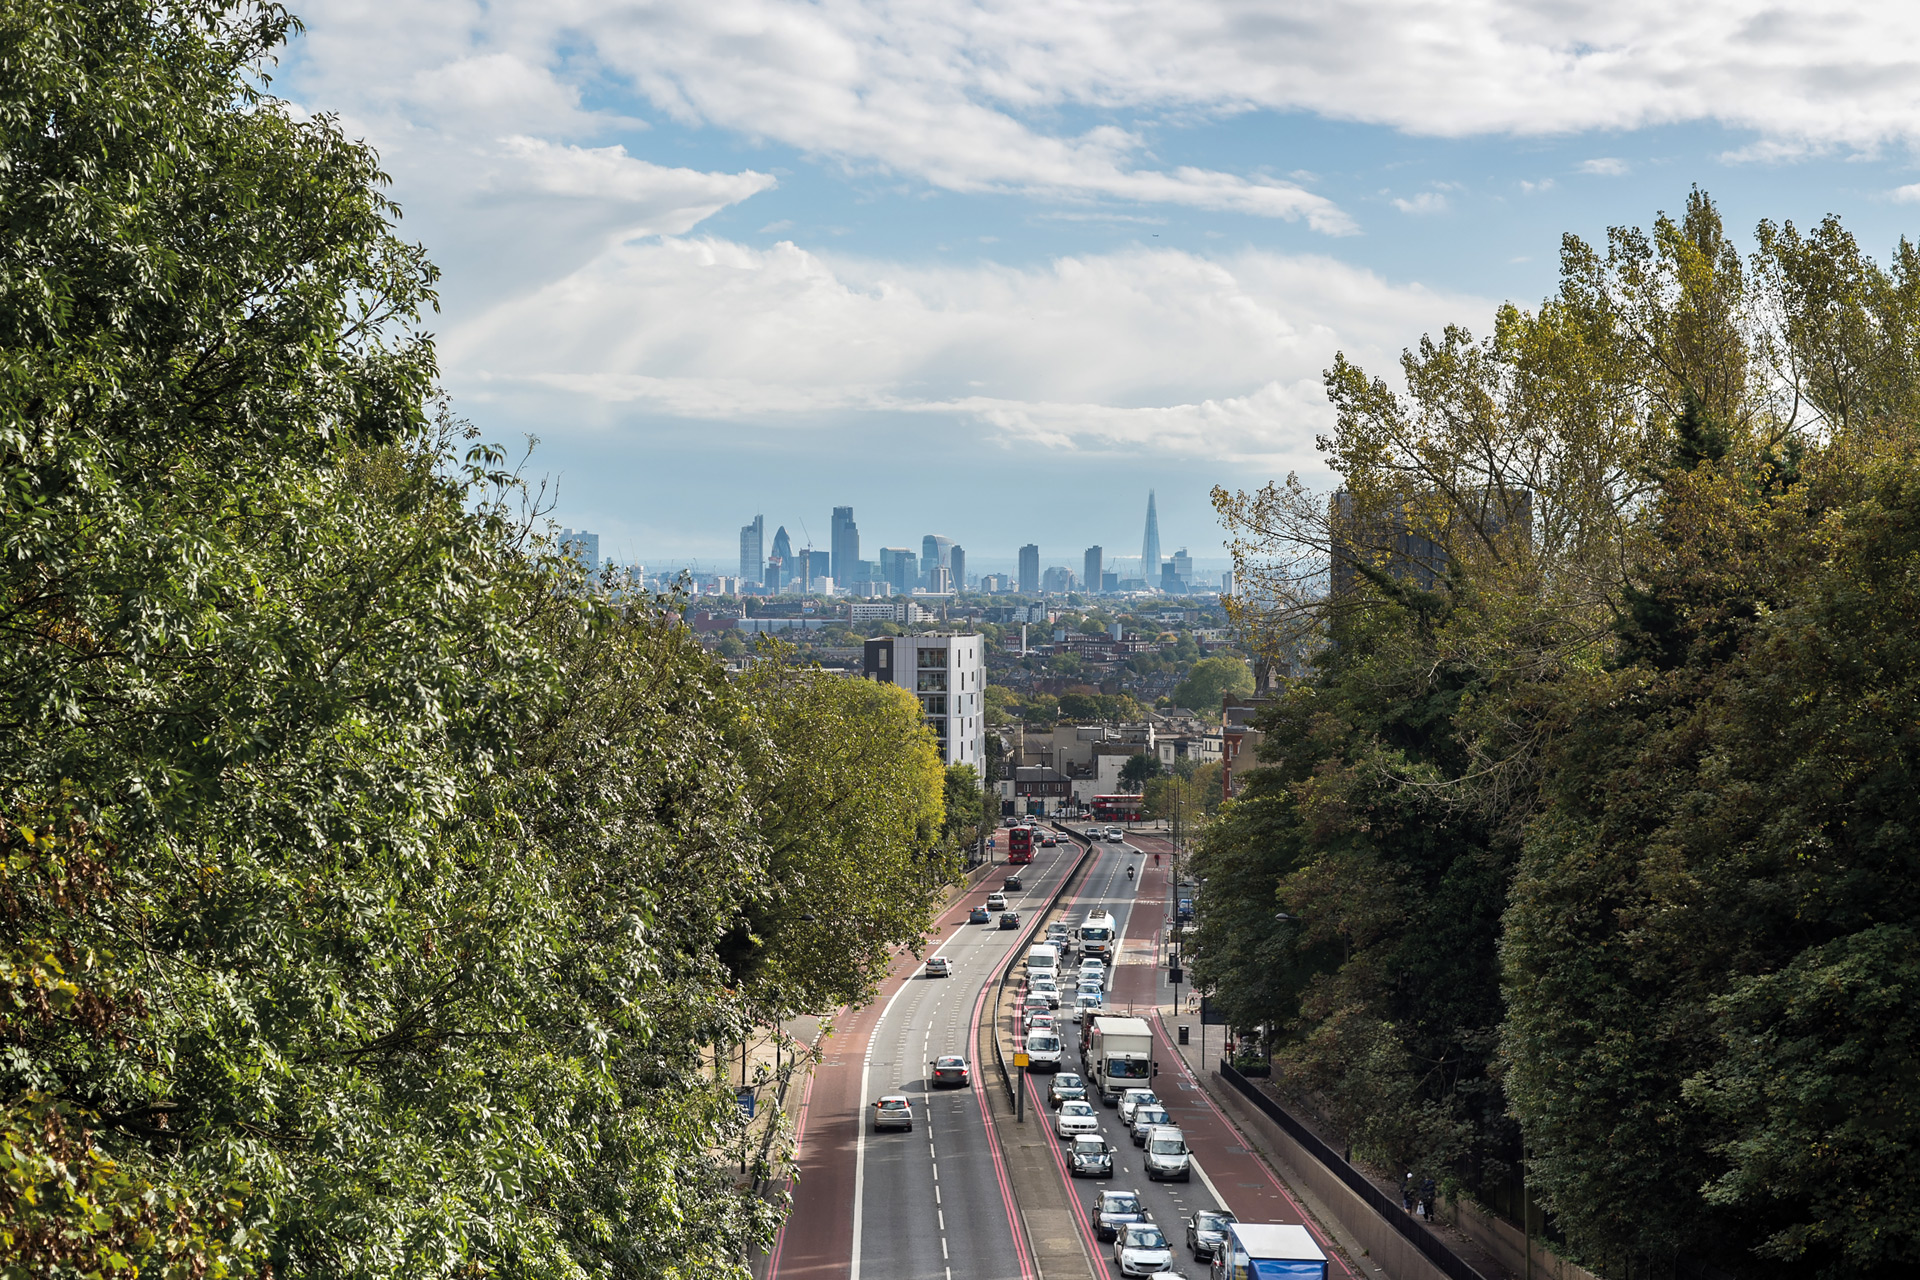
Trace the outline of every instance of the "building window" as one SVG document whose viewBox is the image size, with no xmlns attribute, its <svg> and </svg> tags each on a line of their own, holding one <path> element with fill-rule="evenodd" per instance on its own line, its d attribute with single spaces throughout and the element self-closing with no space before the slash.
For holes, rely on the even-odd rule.
<svg viewBox="0 0 1920 1280">
<path fill-rule="evenodd" d="M 944 717 L 947 713 L 947 699 L 945 695 L 931 695 L 922 698 L 925 713 L 931 716 L 936 715 Z"/>
<path fill-rule="evenodd" d="M 877 664 L 879 668 L 886 669 L 889 665 L 889 652 L 885 647 L 877 651 Z"/>
<path fill-rule="evenodd" d="M 922 671 L 917 674 L 917 690 L 923 692 L 945 692 L 947 688 L 947 673 L 943 670 L 935 671 Z"/>
<path fill-rule="evenodd" d="M 918 650 L 918 667 L 923 668 L 938 668 L 943 669 L 948 665 L 947 656 L 948 651 L 943 648 L 936 649 L 931 648 Z"/>
</svg>

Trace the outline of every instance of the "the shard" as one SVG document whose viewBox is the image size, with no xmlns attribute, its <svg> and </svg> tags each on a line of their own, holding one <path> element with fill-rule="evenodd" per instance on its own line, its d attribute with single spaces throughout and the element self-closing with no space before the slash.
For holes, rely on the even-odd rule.
<svg viewBox="0 0 1920 1280">
<path fill-rule="evenodd" d="M 1140 575 L 1150 587 L 1155 585 L 1160 575 L 1161 558 L 1160 535 L 1158 525 L 1154 491 L 1150 490 L 1146 518 Z"/>
</svg>

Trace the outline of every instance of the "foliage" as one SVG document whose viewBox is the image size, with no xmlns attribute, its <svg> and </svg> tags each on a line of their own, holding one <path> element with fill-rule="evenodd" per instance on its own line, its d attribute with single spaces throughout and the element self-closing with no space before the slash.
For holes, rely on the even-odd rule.
<svg viewBox="0 0 1920 1280">
<path fill-rule="evenodd" d="M 1128 694 L 1098 694 L 1071 690 L 1059 696 L 1058 703 L 1059 714 L 1063 719 L 1085 723 L 1142 723 L 1148 714 L 1135 698 Z"/>
<path fill-rule="evenodd" d="M 1135 793 L 1140 792 L 1148 780 L 1158 776 L 1162 770 L 1157 756 L 1144 752 L 1139 752 L 1127 758 L 1122 767 L 1119 776 L 1121 784 Z"/>
<path fill-rule="evenodd" d="M 1913 1266 L 1920 1227 L 1911 1210 L 1913 1037 L 1895 1008 L 1912 981 L 1914 615 L 1920 482 L 1920 257 L 1905 243 L 1882 269 L 1831 218 L 1809 233 L 1763 223 L 1744 263 L 1698 191 L 1680 219 L 1611 232 L 1603 250 L 1566 238 L 1560 291 L 1533 312 L 1503 307 L 1484 341 L 1453 328 L 1403 357 L 1403 393 L 1339 360 L 1327 376 L 1338 427 L 1322 444 L 1344 488 L 1330 500 L 1289 481 L 1215 499 L 1236 540 L 1235 622 L 1293 684 L 1262 713 L 1260 762 L 1205 837 L 1196 970 L 1238 1018 L 1284 1024 L 1283 1080 L 1326 1106 L 1361 1151 L 1496 1189 L 1521 1156 L 1577 1257 L 1668 1264 L 1678 1252 L 1741 1276 L 1901 1274 Z"/>
<path fill-rule="evenodd" d="M 1204 715 L 1218 717 L 1223 695 L 1244 696 L 1254 692 L 1255 684 L 1252 670 L 1244 659 L 1227 656 L 1200 658 L 1194 663 L 1183 680 L 1172 691 L 1173 702 Z"/>
<path fill-rule="evenodd" d="M 781 1208 L 742 1191 L 721 1161 L 742 1126 L 713 1054 L 775 1018 L 868 990 L 888 947 L 918 937 L 938 859 L 941 773 L 909 697 L 768 662 L 735 684 L 678 623 L 679 603 L 594 599 L 569 560 L 544 556 L 503 459 L 428 412 L 434 352 L 415 326 L 434 279 L 421 251 L 394 238 L 375 158 L 325 119 L 292 112 L 251 88 L 290 22 L 270 5 L 105 3 L 1 8 L 0 201 L 11 213 L 0 265 L 0 574 L 10 625 L 0 633 L 0 808 L 0 1066 L 5 1262 L 41 1274 L 507 1274 L 744 1275 L 746 1250 L 769 1237 Z M 743 920 L 768 923 L 746 954 L 723 948 Z M 799 900 L 821 923 L 792 928 Z"/>
</svg>

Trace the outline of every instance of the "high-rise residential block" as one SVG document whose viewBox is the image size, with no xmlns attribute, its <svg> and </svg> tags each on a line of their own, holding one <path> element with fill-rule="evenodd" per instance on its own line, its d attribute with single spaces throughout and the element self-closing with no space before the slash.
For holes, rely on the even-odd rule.
<svg viewBox="0 0 1920 1280">
<path fill-rule="evenodd" d="M 859 531 L 850 506 L 833 507 L 831 527 L 831 559 L 830 574 L 838 583 L 849 583 L 855 580 L 860 559 Z"/>
<path fill-rule="evenodd" d="M 1041 579 L 1041 591 L 1048 594 L 1063 594 L 1073 591 L 1075 587 L 1075 577 L 1072 571 L 1064 566 L 1052 566 L 1045 571 Z"/>
<path fill-rule="evenodd" d="M 948 565 L 951 575 L 952 590 L 963 593 L 966 589 L 966 556 L 963 546 L 953 545 L 948 553 Z"/>
<path fill-rule="evenodd" d="M 1150 489 L 1143 542 L 1141 575 L 1150 585 L 1161 576 L 1162 570 L 1160 537 L 1154 491 Z"/>
<path fill-rule="evenodd" d="M 591 577 L 598 574 L 601 565 L 598 535 L 583 530 L 577 532 L 570 529 L 563 529 L 559 544 L 560 552 L 577 560 Z"/>
<path fill-rule="evenodd" d="M 1040 577 L 1039 550 L 1037 544 L 1027 544 L 1019 549 L 1019 591 L 1024 594 L 1038 594 L 1040 590 Z"/>
<path fill-rule="evenodd" d="M 1103 580 L 1103 548 L 1096 544 L 1085 551 L 1082 579 L 1089 591 L 1100 591 Z"/>
<path fill-rule="evenodd" d="M 762 581 L 764 564 L 764 515 L 756 515 L 751 523 L 742 527 L 740 533 L 740 560 L 739 577 L 746 581 L 756 583 Z"/>
<path fill-rule="evenodd" d="M 865 641 L 863 675 L 867 678 L 899 685 L 913 692 L 922 704 L 923 722 L 933 730 L 945 765 L 971 764 L 982 778 L 985 774 L 984 690 L 986 686 L 984 639 L 978 634 L 882 637 Z"/>
</svg>

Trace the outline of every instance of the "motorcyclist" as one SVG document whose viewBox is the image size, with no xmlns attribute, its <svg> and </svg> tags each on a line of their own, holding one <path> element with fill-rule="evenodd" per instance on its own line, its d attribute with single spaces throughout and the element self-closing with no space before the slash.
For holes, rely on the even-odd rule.
<svg viewBox="0 0 1920 1280">
<path fill-rule="evenodd" d="M 1130 882 L 1135 878 L 1135 870 L 1134 866 L 1130 864 L 1127 869 L 1127 875 Z"/>
</svg>

